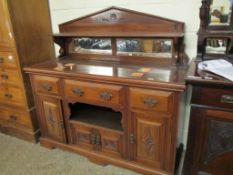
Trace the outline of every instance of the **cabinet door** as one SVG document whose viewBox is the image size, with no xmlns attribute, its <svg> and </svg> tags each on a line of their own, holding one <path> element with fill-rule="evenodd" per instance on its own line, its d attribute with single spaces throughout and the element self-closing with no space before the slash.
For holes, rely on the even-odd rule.
<svg viewBox="0 0 233 175">
<path fill-rule="evenodd" d="M 61 101 L 58 99 L 53 98 L 49 97 L 38 97 L 40 102 L 40 114 L 39 118 L 41 122 L 41 128 L 42 136 L 44 136 L 60 142 L 64 142 L 66 141 L 65 137 L 65 133 L 63 120 L 61 104 Z"/>
<path fill-rule="evenodd" d="M 132 113 L 133 128 L 133 132 L 130 135 L 130 142 L 132 146 L 133 144 L 133 158 L 135 162 L 141 163 L 144 165 L 151 166 L 162 169 L 164 169 L 166 164 L 165 160 L 170 157 L 167 157 L 167 153 L 171 150 L 170 148 L 171 144 L 166 140 L 171 139 L 171 134 L 167 130 L 167 129 L 169 125 L 168 118 L 158 116 L 145 113 Z"/>
<path fill-rule="evenodd" d="M 11 30 L 11 24 L 9 15 L 8 10 L 7 4 L 7 0 L 1 0 L 0 3 L 0 13 L 1 11 L 0 20 L 0 47 L 11 47 L 13 43 L 13 40 Z"/>
<path fill-rule="evenodd" d="M 202 108 L 196 107 L 192 107 L 191 114 L 189 132 L 187 150 L 186 156 L 184 164 L 184 173 L 188 175 L 204 174 L 215 175 L 228 175 L 233 174 L 233 112 L 230 112 L 218 110 L 213 110 Z"/>
</svg>

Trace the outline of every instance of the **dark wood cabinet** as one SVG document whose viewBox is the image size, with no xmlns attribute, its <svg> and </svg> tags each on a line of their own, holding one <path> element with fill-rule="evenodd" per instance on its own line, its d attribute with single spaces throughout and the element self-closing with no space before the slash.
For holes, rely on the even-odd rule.
<svg viewBox="0 0 233 175">
<path fill-rule="evenodd" d="M 189 127 L 187 148 L 184 162 L 183 175 L 228 175 L 233 174 L 233 167 L 232 169 L 233 161 L 233 82 L 215 74 L 198 68 L 198 64 L 202 61 L 217 59 L 224 59 L 232 63 L 232 39 L 233 35 L 232 28 L 233 21 L 232 14 L 232 5 L 227 6 L 223 4 L 219 4 L 219 6 L 224 6 L 228 9 L 230 9 L 228 14 L 223 14 L 222 12 L 220 16 L 224 16 L 229 19 L 226 23 L 220 19 L 215 20 L 213 11 L 217 11 L 215 6 L 218 1 L 213 0 L 203 0 L 200 10 L 200 28 L 198 32 L 198 52 L 197 57 L 191 64 L 186 79 L 186 83 L 192 86 L 191 110 L 190 115 L 190 122 Z M 226 47 L 224 46 L 224 52 L 215 52 L 219 47 L 213 44 L 216 40 L 228 43 Z"/>
<path fill-rule="evenodd" d="M 191 103 L 190 123 L 189 130 L 188 143 L 185 161 L 184 164 L 184 175 L 197 175 L 201 175 L 206 173 L 212 175 L 228 175 L 233 173 L 232 162 L 233 164 L 233 146 L 232 142 L 233 138 L 233 112 L 232 103 L 230 102 L 223 101 L 223 97 L 232 97 L 232 91 L 230 87 L 225 88 L 216 86 L 214 87 L 205 87 L 203 84 L 201 87 L 197 87 L 194 85 L 192 102 Z M 208 98 L 208 96 L 212 96 L 212 98 Z"/>
<path fill-rule="evenodd" d="M 185 89 L 184 78 L 188 67 L 185 63 L 185 57 L 182 49 L 183 33 L 183 23 L 116 7 L 112 7 L 60 25 L 60 33 L 54 35 L 54 40 L 61 48 L 58 60 L 49 61 L 25 68 L 26 72 L 29 73 L 37 106 L 38 117 L 42 134 L 40 141 L 43 146 L 67 149 L 83 155 L 92 161 L 104 165 L 113 164 L 146 174 L 173 175 L 174 171 L 176 150 L 177 128 L 181 94 Z"/>
</svg>

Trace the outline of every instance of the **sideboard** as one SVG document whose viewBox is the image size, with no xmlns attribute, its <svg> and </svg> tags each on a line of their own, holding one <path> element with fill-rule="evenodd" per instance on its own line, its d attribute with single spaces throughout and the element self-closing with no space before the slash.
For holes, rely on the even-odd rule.
<svg viewBox="0 0 233 175">
<path fill-rule="evenodd" d="M 187 71 L 186 56 L 183 50 L 183 37 L 184 23 L 116 7 L 112 7 L 59 25 L 60 33 L 54 35 L 54 40 L 60 47 L 60 53 L 59 58 L 31 66 L 24 69 L 30 76 L 42 136 L 40 140 L 41 145 L 50 148 L 60 148 L 72 151 L 86 156 L 89 160 L 103 165 L 112 164 L 131 169 L 146 174 L 170 175 L 174 173 L 176 150 L 180 97 L 185 89 L 184 79 Z"/>
</svg>

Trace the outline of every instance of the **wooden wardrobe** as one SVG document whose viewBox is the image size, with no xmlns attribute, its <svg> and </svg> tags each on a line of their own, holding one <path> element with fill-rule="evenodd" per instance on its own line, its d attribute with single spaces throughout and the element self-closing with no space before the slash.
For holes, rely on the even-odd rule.
<svg viewBox="0 0 233 175">
<path fill-rule="evenodd" d="M 22 67 L 37 63 L 42 61 L 51 59 L 53 56 L 53 47 L 51 39 L 51 28 L 48 4 L 48 0 L 41 0 L 37 1 L 33 0 L 0 0 L 0 13 L 1 11 L 0 20 L 0 131 L 21 138 L 32 141 L 36 141 L 39 135 L 39 131 L 35 114 L 35 108 L 32 96 L 32 93 L 28 76 L 22 72 Z"/>
</svg>

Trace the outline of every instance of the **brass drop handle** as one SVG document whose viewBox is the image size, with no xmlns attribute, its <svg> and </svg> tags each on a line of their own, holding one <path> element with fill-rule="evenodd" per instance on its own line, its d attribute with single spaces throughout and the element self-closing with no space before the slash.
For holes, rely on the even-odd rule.
<svg viewBox="0 0 233 175">
<path fill-rule="evenodd" d="M 4 58 L 2 57 L 0 57 L 0 63 L 4 63 Z"/>
<path fill-rule="evenodd" d="M 100 94 L 100 98 L 104 100 L 109 101 L 112 99 L 112 94 L 108 92 L 101 92 Z"/>
<path fill-rule="evenodd" d="M 8 93 L 7 94 L 6 92 L 5 97 L 11 99 L 13 97 L 12 94 Z"/>
<path fill-rule="evenodd" d="M 48 84 L 43 84 L 42 87 L 44 89 L 47 91 L 52 91 L 52 86 Z"/>
<path fill-rule="evenodd" d="M 74 94 L 80 97 L 83 96 L 84 92 L 83 90 L 79 88 L 76 88 L 72 90 Z"/>
<path fill-rule="evenodd" d="M 221 102 L 224 103 L 233 104 L 233 96 L 231 95 L 222 95 L 221 98 Z"/>
<path fill-rule="evenodd" d="M 143 101 L 144 105 L 145 105 L 150 108 L 156 107 L 154 106 L 159 103 L 158 102 L 157 100 L 153 98 L 147 97 L 148 98 L 144 98 Z"/>
<path fill-rule="evenodd" d="M 1 79 L 6 80 L 9 78 L 7 74 L 2 74 L 1 77 Z"/>
<path fill-rule="evenodd" d="M 17 120 L 17 116 L 13 115 L 10 115 L 10 119 L 11 119 L 15 121 Z"/>
</svg>

